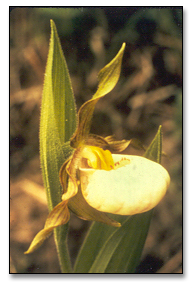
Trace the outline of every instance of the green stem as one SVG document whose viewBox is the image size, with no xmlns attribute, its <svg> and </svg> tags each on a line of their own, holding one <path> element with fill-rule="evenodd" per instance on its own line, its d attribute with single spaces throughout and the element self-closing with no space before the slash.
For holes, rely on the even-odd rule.
<svg viewBox="0 0 194 288">
<path fill-rule="evenodd" d="M 72 273 L 71 261 L 70 260 L 67 243 L 68 224 L 55 228 L 54 235 L 54 236 L 57 249 L 59 262 L 60 264 L 61 272 L 64 273 Z"/>
</svg>

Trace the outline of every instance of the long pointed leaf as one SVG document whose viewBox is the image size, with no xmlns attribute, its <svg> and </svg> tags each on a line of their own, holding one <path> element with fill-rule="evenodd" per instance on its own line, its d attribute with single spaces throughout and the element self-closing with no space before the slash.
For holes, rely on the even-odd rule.
<svg viewBox="0 0 194 288">
<path fill-rule="evenodd" d="M 144 240 L 147 235 L 147 229 L 142 229 L 150 224 L 150 216 L 145 218 L 138 214 L 127 218 L 123 224 L 121 228 L 114 232 L 105 243 L 96 258 L 92 266 L 89 271 L 89 273 L 132 273 L 135 271 L 135 267 L 138 265 L 139 259 L 141 255 L 142 249 L 142 244 L 144 244 Z M 152 213 L 150 211 L 142 216 L 150 215 Z M 133 233 L 129 233 L 129 231 L 133 231 Z M 135 251 L 135 257 L 133 256 Z"/>
<path fill-rule="evenodd" d="M 45 75 L 41 109 L 40 132 L 40 155 L 42 171 L 45 188 L 47 193 L 48 204 L 50 212 L 61 200 L 61 187 L 59 179 L 59 171 L 61 166 L 71 153 L 71 148 L 67 142 L 75 131 L 76 127 L 76 113 L 74 99 L 69 75 L 65 59 L 61 47 L 54 22 L 51 19 L 51 35 Z M 67 272 L 71 271 L 69 258 L 65 242 L 67 231 L 67 225 L 55 229 L 55 238 L 59 255 L 61 255 L 60 261 L 63 272 Z"/>
<path fill-rule="evenodd" d="M 109 238 L 111 234 L 117 230 L 117 228 L 115 227 L 106 225 L 99 222 L 94 222 L 91 226 L 89 231 L 79 252 L 74 268 L 74 272 L 77 273 L 88 273 L 100 250 L 103 246 L 105 241 Z M 111 218 L 113 218 L 117 221 L 121 223 L 123 222 L 123 220 L 127 217 L 121 216 L 115 216 L 111 215 Z"/>
<path fill-rule="evenodd" d="M 158 129 L 157 133 L 155 137 L 147 149 L 144 155 L 144 157 L 149 159 L 158 163 L 161 163 L 162 147 L 162 126 L 160 125 Z"/>
</svg>

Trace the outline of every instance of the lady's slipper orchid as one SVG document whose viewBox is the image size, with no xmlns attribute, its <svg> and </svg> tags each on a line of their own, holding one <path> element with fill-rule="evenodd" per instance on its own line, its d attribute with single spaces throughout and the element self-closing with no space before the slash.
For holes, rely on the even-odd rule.
<svg viewBox="0 0 194 288">
<path fill-rule="evenodd" d="M 123 215 L 132 215 L 144 212 L 150 210 L 158 204 L 165 194 L 169 184 L 170 179 L 167 171 L 159 164 L 143 157 L 125 155 L 113 154 L 114 168 L 108 171 L 97 169 L 80 168 L 80 174 L 81 188 L 83 196 L 89 205 L 100 211 Z"/>
<path fill-rule="evenodd" d="M 70 145 L 74 150 L 73 154 L 66 161 L 60 169 L 60 181 L 63 188 L 62 200 L 50 213 L 46 221 L 44 229 L 37 234 L 31 244 L 29 249 L 25 253 L 30 253 L 37 249 L 50 234 L 54 228 L 64 224 L 68 222 L 70 217 L 69 209 L 82 219 L 97 221 L 117 227 L 121 224 L 108 217 L 105 213 L 110 213 L 124 215 L 132 215 L 150 210 L 157 205 L 166 193 L 170 180 L 168 173 L 160 164 L 139 156 L 133 156 L 117 154 L 113 154 L 110 152 L 120 152 L 126 149 L 130 142 L 126 140 L 116 141 L 111 136 L 104 138 L 100 136 L 89 134 L 90 126 L 94 108 L 98 100 L 113 89 L 117 82 L 120 74 L 121 64 L 125 44 L 123 44 L 117 56 L 106 66 L 100 71 L 99 78 L 100 80 L 98 89 L 93 98 L 82 105 L 78 113 L 78 125 L 76 130 L 70 141 Z"/>
</svg>

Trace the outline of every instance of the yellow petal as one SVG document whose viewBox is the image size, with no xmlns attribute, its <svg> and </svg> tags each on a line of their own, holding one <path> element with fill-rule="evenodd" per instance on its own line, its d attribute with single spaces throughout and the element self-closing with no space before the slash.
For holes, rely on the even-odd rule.
<svg viewBox="0 0 194 288">
<path fill-rule="evenodd" d="M 66 190 L 68 185 L 68 174 L 66 168 L 67 170 L 67 165 L 69 165 L 69 163 L 71 160 L 72 159 L 68 159 L 62 166 L 60 169 L 59 173 L 59 177 L 61 185 L 63 188 L 63 194 Z"/>
<path fill-rule="evenodd" d="M 29 248 L 26 252 L 23 253 L 25 254 L 29 254 L 33 252 L 39 248 L 46 239 L 50 236 L 53 229 L 53 228 L 44 229 L 42 230 L 36 235 L 31 243 L 30 247 Z"/>
<path fill-rule="evenodd" d="M 77 184 L 76 175 L 77 166 L 76 164 L 77 160 L 76 155 L 76 150 L 70 160 L 66 161 L 61 168 L 59 174 L 61 184 L 63 188 L 63 191 L 62 200 L 65 201 L 76 195 L 78 188 Z M 69 180 L 68 177 L 68 175 L 69 176 Z M 68 179 L 68 182 L 67 180 Z"/>
<path fill-rule="evenodd" d="M 67 205 L 67 202 L 69 201 L 63 201 L 53 208 L 53 209 L 48 216 L 48 217 L 45 223 L 45 227 L 46 229 L 52 227 L 54 228 L 64 224 L 68 222 L 70 217 L 69 212 Z"/>
<path fill-rule="evenodd" d="M 41 246 L 45 239 L 49 237 L 53 229 L 68 222 L 70 217 L 69 212 L 67 205 L 67 201 L 63 201 L 56 206 L 54 208 L 50 213 L 46 221 L 44 229 L 39 232 L 35 237 L 32 242 L 29 248 L 25 253 L 26 254 L 32 253 L 34 251 Z"/>
<path fill-rule="evenodd" d="M 112 155 L 115 163 L 115 169 L 109 171 L 90 169 L 80 169 L 81 188 L 84 197 L 89 205 L 100 211 L 123 215 L 132 215 L 148 211 L 157 205 L 164 196 L 170 183 L 170 178 L 168 173 L 164 167 L 157 163 L 140 156 L 118 155 Z"/>
<path fill-rule="evenodd" d="M 116 153 L 121 152 L 127 148 L 131 142 L 133 140 L 122 140 L 116 141 L 113 136 L 109 136 L 105 137 L 105 139 L 108 143 L 108 149 L 112 152 Z"/>
<path fill-rule="evenodd" d="M 109 145 L 108 144 L 108 143 L 105 138 L 104 138 L 101 136 L 93 134 L 90 133 L 86 139 L 85 144 L 91 146 L 101 147 L 102 148 L 107 149 Z"/>
</svg>

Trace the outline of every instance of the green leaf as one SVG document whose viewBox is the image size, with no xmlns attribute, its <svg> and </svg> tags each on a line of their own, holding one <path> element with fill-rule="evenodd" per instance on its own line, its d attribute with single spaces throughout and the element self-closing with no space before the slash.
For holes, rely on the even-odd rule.
<svg viewBox="0 0 194 288">
<path fill-rule="evenodd" d="M 145 218 L 141 216 L 145 216 L 146 214 L 150 214 L 150 210 L 149 213 L 139 214 L 127 218 L 120 228 L 115 231 L 108 239 L 104 244 L 96 258 L 91 268 L 90 267 L 89 273 L 134 273 L 135 269 L 138 264 L 142 249 L 142 245 L 144 244 L 144 240 L 147 235 L 147 226 L 150 222 L 150 216 Z"/>
<path fill-rule="evenodd" d="M 70 139 L 76 128 L 76 109 L 68 69 L 64 58 L 56 28 L 54 23 L 51 19 L 51 34 L 48 57 L 45 74 L 44 85 L 42 100 L 40 126 L 40 155 L 41 165 L 44 183 L 47 195 L 49 210 L 51 211 L 61 200 L 62 187 L 61 187 L 59 179 L 59 172 L 60 168 L 65 161 L 72 153 L 72 149 L 67 141 Z M 55 237 L 58 253 L 60 257 L 60 261 L 63 272 L 70 272 L 70 263 L 66 245 L 65 245 L 67 230 L 67 225 L 55 229 Z"/>
<path fill-rule="evenodd" d="M 134 273 L 140 259 L 149 228 L 153 210 L 143 213 L 128 217 L 120 216 L 116 216 L 113 218 L 123 224 L 120 228 L 111 227 L 98 223 L 94 223 L 90 229 L 88 234 L 81 248 L 75 266 L 74 271 L 78 273 Z M 161 125 L 154 139 L 146 151 L 145 156 L 149 159 L 159 162 L 161 158 L 162 137 L 161 136 Z"/>
<path fill-rule="evenodd" d="M 162 126 L 160 125 L 158 129 L 157 133 L 155 137 L 147 149 L 144 155 L 144 157 L 149 159 L 158 163 L 161 163 L 162 147 Z"/>
<path fill-rule="evenodd" d="M 74 268 L 74 272 L 77 273 L 88 273 L 100 250 L 103 246 L 104 244 L 110 236 L 114 232 L 118 229 L 117 228 L 103 224 L 99 222 L 93 222 L 89 230 L 82 246 L 79 252 Z M 126 218 L 127 217 L 121 216 L 110 215 L 112 219 L 113 218 L 117 221 L 121 223 L 124 221 L 122 220 Z"/>
</svg>

